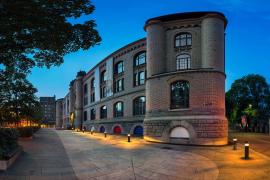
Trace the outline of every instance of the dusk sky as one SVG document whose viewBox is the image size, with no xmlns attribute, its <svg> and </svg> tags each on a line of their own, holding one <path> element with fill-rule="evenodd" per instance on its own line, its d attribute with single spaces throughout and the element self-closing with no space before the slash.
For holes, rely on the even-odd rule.
<svg viewBox="0 0 270 180">
<path fill-rule="evenodd" d="M 98 30 L 102 39 L 101 44 L 86 51 L 80 51 L 65 56 L 65 61 L 61 66 L 48 69 L 44 68 L 34 68 L 29 79 L 38 90 L 37 96 L 51 96 L 56 95 L 56 98 L 62 98 L 67 94 L 70 81 L 74 79 L 78 70 L 83 70 L 88 71 L 100 61 L 111 53 L 115 51 L 123 46 L 146 36 L 146 34 L 143 28 L 145 21 L 150 18 L 163 15 L 182 12 L 203 11 L 219 11 L 225 14 L 228 20 L 228 25 L 226 31 L 226 72 L 227 76 L 226 83 L 226 91 L 229 89 L 233 81 L 245 75 L 253 73 L 259 74 L 265 77 L 270 85 L 270 0 L 174 0 L 115 0 L 111 1 L 107 0 L 93 0 L 96 9 L 92 15 L 83 17 L 77 20 L 77 22 L 82 22 L 88 18 L 96 20 Z"/>
</svg>

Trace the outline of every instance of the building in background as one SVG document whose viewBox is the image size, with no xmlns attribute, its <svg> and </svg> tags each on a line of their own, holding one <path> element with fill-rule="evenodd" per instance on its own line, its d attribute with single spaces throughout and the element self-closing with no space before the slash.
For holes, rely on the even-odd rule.
<svg viewBox="0 0 270 180">
<path fill-rule="evenodd" d="M 42 125 L 49 126 L 54 126 L 56 122 L 56 100 L 55 96 L 51 97 L 40 97 L 40 102 L 43 112 L 43 117 L 41 123 Z"/>
<path fill-rule="evenodd" d="M 222 145 L 227 144 L 228 132 L 228 126 L 225 114 L 225 65 L 224 52 L 225 36 L 224 32 L 228 21 L 223 14 L 218 12 L 192 12 L 190 13 L 181 13 L 157 17 L 147 20 L 144 28 L 147 33 L 147 37 L 136 41 L 110 54 L 87 73 L 79 72 L 74 80 L 70 83 L 69 92 L 63 100 L 63 127 L 72 127 L 76 129 L 85 129 L 117 134 L 124 134 L 143 135 L 146 140 L 158 142 L 185 144 L 214 145 Z"/>
</svg>

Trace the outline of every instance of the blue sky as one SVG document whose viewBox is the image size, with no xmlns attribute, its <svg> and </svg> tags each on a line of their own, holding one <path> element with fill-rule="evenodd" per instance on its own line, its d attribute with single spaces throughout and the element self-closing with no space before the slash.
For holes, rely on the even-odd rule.
<svg viewBox="0 0 270 180">
<path fill-rule="evenodd" d="M 236 79 L 248 74 L 255 73 L 263 75 L 270 84 L 270 4 L 270 0 L 175 0 L 116 0 L 112 1 L 106 0 L 93 0 L 96 9 L 92 15 L 82 17 L 75 22 L 82 22 L 87 19 L 95 19 L 97 24 L 97 28 L 102 38 L 101 44 L 86 51 L 80 51 L 65 56 L 65 61 L 61 66 L 48 69 L 44 68 L 34 68 L 31 75 L 29 75 L 29 79 L 38 90 L 37 96 L 51 96 L 56 95 L 57 98 L 64 97 L 68 91 L 69 82 L 75 77 L 77 71 L 82 70 L 88 71 L 101 60 L 108 55 L 118 49 L 127 44 L 145 36 L 143 26 L 146 20 L 153 17 L 163 15 L 182 12 L 201 11 L 220 11 L 224 13 L 229 22 L 226 31 L 226 72 L 227 76 L 226 83 L 226 91 L 230 88 L 232 82 Z"/>
</svg>

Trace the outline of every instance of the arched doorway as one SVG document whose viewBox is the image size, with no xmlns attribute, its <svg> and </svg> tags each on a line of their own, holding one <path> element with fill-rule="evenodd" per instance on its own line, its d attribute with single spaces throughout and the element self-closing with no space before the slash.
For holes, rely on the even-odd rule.
<svg viewBox="0 0 270 180">
<path fill-rule="evenodd" d="M 121 134 L 122 132 L 122 131 L 121 127 L 117 125 L 117 126 L 114 127 L 113 132 L 116 134 Z"/>
<path fill-rule="evenodd" d="M 135 135 L 142 136 L 143 134 L 143 127 L 141 126 L 136 126 L 134 129 L 133 134 Z"/>
<path fill-rule="evenodd" d="M 172 130 L 170 134 L 170 138 L 179 139 L 189 139 L 190 137 L 189 133 L 186 128 L 182 127 L 176 127 L 173 129 Z"/>
<path fill-rule="evenodd" d="M 100 128 L 100 133 L 104 133 L 105 132 L 105 128 L 106 127 L 102 126 Z"/>
</svg>

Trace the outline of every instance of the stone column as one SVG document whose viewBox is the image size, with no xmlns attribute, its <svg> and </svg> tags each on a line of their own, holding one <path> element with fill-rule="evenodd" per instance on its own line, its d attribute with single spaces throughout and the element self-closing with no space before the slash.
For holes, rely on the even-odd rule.
<svg viewBox="0 0 270 180">
<path fill-rule="evenodd" d="M 75 99 L 75 119 L 74 126 L 75 124 L 75 129 L 77 129 L 81 130 L 82 128 L 83 110 L 83 84 L 82 86 L 83 80 L 83 76 L 77 75 L 75 83 L 75 94 L 76 98 Z"/>
<path fill-rule="evenodd" d="M 63 122 L 63 99 L 60 99 L 56 100 L 56 128 L 62 128 Z"/>
<path fill-rule="evenodd" d="M 202 67 L 205 68 L 212 68 L 219 71 L 224 72 L 224 64 L 225 66 L 224 59 L 224 30 L 225 26 L 224 21 L 219 16 L 215 16 L 213 15 L 203 19 L 201 29 L 201 41 L 202 61 Z"/>
</svg>

